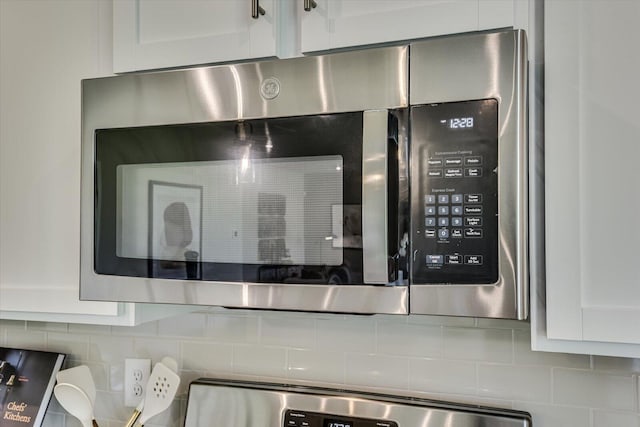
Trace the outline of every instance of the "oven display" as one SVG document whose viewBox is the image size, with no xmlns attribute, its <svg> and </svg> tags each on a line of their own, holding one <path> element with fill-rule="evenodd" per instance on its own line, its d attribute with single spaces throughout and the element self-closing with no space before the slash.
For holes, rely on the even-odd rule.
<svg viewBox="0 0 640 427">
<path fill-rule="evenodd" d="M 287 410 L 284 415 L 283 427 L 398 427 L 397 423 L 391 420 L 377 419 L 361 418 L 341 416 L 336 414 L 330 414 L 292 410 Z"/>
</svg>

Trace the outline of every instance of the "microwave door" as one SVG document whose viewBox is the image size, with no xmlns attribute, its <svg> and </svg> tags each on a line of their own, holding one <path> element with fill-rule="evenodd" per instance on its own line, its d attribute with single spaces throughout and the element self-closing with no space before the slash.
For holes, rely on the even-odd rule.
<svg viewBox="0 0 640 427">
<path fill-rule="evenodd" d="M 98 278 L 108 278 L 111 297 L 133 301 L 170 302 L 238 307 L 347 312 L 406 312 L 407 290 L 384 285 L 390 283 L 388 227 L 388 110 L 178 125 L 96 130 L 96 190 L 94 244 L 94 267 Z"/>
</svg>

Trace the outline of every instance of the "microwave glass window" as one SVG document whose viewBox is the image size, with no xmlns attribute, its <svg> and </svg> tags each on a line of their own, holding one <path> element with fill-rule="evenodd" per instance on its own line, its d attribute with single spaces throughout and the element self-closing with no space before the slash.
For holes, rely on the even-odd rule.
<svg viewBox="0 0 640 427">
<path fill-rule="evenodd" d="M 199 260 L 205 262 L 260 264 L 342 265 L 342 247 L 335 243 L 343 241 L 343 161 L 341 156 L 320 156 L 273 159 L 247 159 L 184 163 L 131 164 L 119 166 L 117 175 L 118 201 L 116 211 L 121 219 L 117 225 L 117 257 L 173 261 Z"/>
<path fill-rule="evenodd" d="M 362 283 L 362 160 L 363 114 L 359 112 L 330 115 L 131 128 L 101 129 L 96 131 L 94 266 L 97 273 L 111 275 L 232 282 L 277 283 Z"/>
</svg>

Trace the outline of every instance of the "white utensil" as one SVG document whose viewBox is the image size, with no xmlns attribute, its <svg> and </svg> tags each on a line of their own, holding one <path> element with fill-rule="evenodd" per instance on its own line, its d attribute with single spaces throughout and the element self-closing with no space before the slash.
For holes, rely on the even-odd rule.
<svg viewBox="0 0 640 427">
<path fill-rule="evenodd" d="M 140 416 L 139 422 L 142 426 L 151 418 L 166 410 L 171 404 L 178 390 L 180 382 L 180 377 L 163 363 L 157 363 L 154 368 L 147 384 L 144 407 Z"/>
<path fill-rule="evenodd" d="M 93 415 L 93 407 L 86 393 L 76 385 L 65 383 L 58 383 L 54 388 L 54 395 L 62 407 L 71 415 L 77 418 L 82 423 L 83 427 L 98 427 Z"/>
<path fill-rule="evenodd" d="M 63 383 L 72 384 L 78 387 L 85 392 L 91 403 L 93 409 L 95 405 L 96 393 L 96 386 L 89 368 L 85 365 L 81 365 L 79 366 L 59 371 L 56 375 L 57 383 Z"/>
<path fill-rule="evenodd" d="M 168 356 L 166 356 L 162 358 L 160 363 L 164 364 L 167 368 L 171 369 L 173 372 L 177 373 L 178 369 L 178 365 L 176 360 Z"/>
<path fill-rule="evenodd" d="M 154 369 L 150 375 L 149 383 L 151 380 L 157 373 L 155 368 L 162 369 L 164 368 L 158 368 L 158 365 L 165 365 L 163 366 L 177 374 L 178 365 L 176 360 L 171 357 L 165 356 L 161 361 L 154 366 Z M 126 425 L 126 427 L 132 427 L 140 416 L 143 410 L 145 404 L 146 396 L 149 392 L 148 389 L 150 384 L 147 384 L 147 388 L 145 390 L 145 395 L 140 401 Z M 179 377 L 178 379 L 178 385 L 179 383 Z"/>
</svg>

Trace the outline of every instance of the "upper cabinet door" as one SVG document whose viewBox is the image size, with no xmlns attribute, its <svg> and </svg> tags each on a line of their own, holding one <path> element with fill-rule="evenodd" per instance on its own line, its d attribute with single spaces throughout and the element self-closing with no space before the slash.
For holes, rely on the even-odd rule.
<svg viewBox="0 0 640 427">
<path fill-rule="evenodd" d="M 81 130 L 80 79 L 109 75 L 111 70 L 111 2 L 99 0 L 0 1 L 0 163 L 0 319 L 119 325 L 130 325 L 186 312 L 186 307 L 136 305 L 130 303 L 79 301 L 80 221 L 80 142 Z"/>
<path fill-rule="evenodd" d="M 486 29 L 514 26 L 514 19 L 517 0 L 398 0 L 392 1 L 362 0 L 298 0 L 305 8 L 300 6 L 301 24 L 301 45 L 303 53 L 346 47 L 364 45 Z"/>
<path fill-rule="evenodd" d="M 287 25 L 295 16 L 295 5 L 289 0 L 115 0 L 113 5 L 114 73 L 178 67 L 237 60 L 282 56 L 290 56 L 295 44 L 295 37 L 286 34 L 294 25 Z"/>
<path fill-rule="evenodd" d="M 637 38 L 635 26 L 640 19 L 640 1 L 609 1 L 565 2 L 552 0 L 545 2 L 545 184 L 546 214 L 546 334 L 537 345 L 538 349 L 633 356 L 640 357 L 640 271 L 638 267 L 640 234 L 637 215 L 640 211 L 640 177 L 638 170 L 640 155 L 640 121 L 638 117 L 640 50 L 630 47 Z"/>
</svg>

